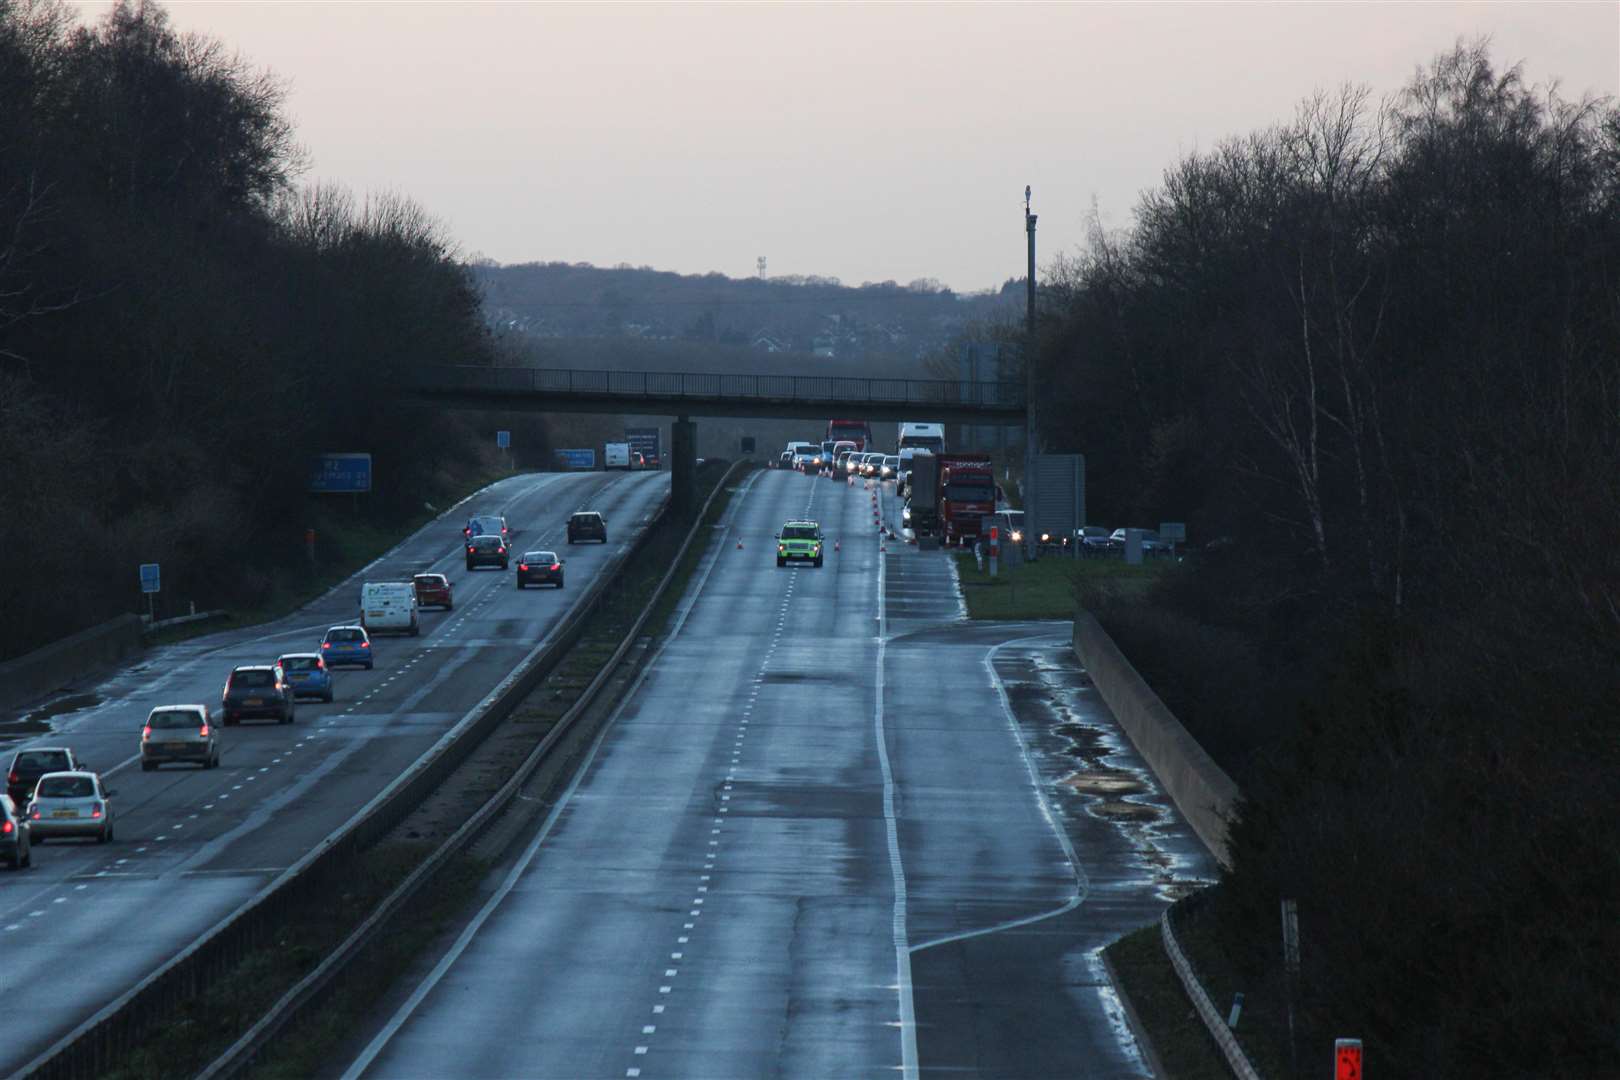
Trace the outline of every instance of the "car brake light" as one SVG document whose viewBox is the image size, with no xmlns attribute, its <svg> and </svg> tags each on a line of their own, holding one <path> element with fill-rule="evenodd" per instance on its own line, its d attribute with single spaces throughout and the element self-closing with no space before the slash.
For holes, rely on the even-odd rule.
<svg viewBox="0 0 1620 1080">
<path fill-rule="evenodd" d="M 560 563 L 555 562 L 550 565 L 549 569 L 556 572 L 560 567 Z"/>
<path fill-rule="evenodd" d="M 363 641 L 359 643 L 361 648 L 369 648 L 369 641 Z"/>
<path fill-rule="evenodd" d="M 102 816 L 102 804 L 98 802 L 92 804 L 92 818 L 98 818 Z"/>
<path fill-rule="evenodd" d="M 476 549 L 474 545 L 469 545 L 467 549 L 468 553 L 475 553 Z"/>
<path fill-rule="evenodd" d="M 0 835 L 10 835 L 14 830 L 14 826 L 12 822 L 6 819 L 4 822 L 0 822 Z"/>
<path fill-rule="evenodd" d="M 317 664 L 316 666 L 317 670 L 324 670 L 324 658 L 317 658 Z"/>
<path fill-rule="evenodd" d="M 36 820 L 41 820 L 41 811 L 35 809 L 32 814 L 32 819 L 38 821 Z"/>
<path fill-rule="evenodd" d="M 9 773 L 8 782 L 14 784 L 19 781 L 19 775 L 15 770 Z"/>
<path fill-rule="evenodd" d="M 143 726 L 142 739 L 149 739 L 151 734 L 151 729 L 150 725 Z"/>
<path fill-rule="evenodd" d="M 329 649 L 331 642 L 323 641 L 321 646 L 323 650 L 325 649 Z"/>
<path fill-rule="evenodd" d="M 200 729 L 200 737 L 208 737 L 209 733 L 209 727 L 205 722 Z"/>
<path fill-rule="evenodd" d="M 529 569 L 527 563 L 520 563 L 518 569 L 521 571 L 526 571 Z"/>
</svg>

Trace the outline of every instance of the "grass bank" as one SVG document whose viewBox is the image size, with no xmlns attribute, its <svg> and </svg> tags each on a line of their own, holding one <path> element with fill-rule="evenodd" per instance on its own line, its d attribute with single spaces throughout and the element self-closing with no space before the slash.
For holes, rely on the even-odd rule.
<svg viewBox="0 0 1620 1080">
<path fill-rule="evenodd" d="M 1027 620 L 1072 618 L 1077 605 L 1091 607 L 1103 600 L 1116 600 L 1142 596 L 1173 564 L 1152 562 L 1133 567 L 1118 559 L 1074 559 L 1052 556 L 1002 569 L 995 578 L 980 570 L 971 552 L 955 555 L 963 596 L 971 619 L 992 620 Z"/>
<path fill-rule="evenodd" d="M 226 629 L 255 626 L 284 617 L 327 592 L 382 555 L 438 516 L 439 511 L 424 508 L 404 519 L 381 523 L 369 518 L 346 502 L 317 501 L 312 498 L 306 518 L 316 534 L 315 560 L 307 565 L 280 567 L 266 573 L 256 601 L 232 606 L 226 616 L 158 631 L 145 638 L 148 645 L 167 644 Z M 486 471 L 465 477 L 448 506 L 510 474 L 503 471 Z"/>
</svg>

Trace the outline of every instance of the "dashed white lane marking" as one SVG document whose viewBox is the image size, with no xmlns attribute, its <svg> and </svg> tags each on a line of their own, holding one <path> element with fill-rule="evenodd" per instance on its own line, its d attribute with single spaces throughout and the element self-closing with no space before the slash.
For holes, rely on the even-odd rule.
<svg viewBox="0 0 1620 1080">
<path fill-rule="evenodd" d="M 642 1034 L 654 1034 L 656 1030 L 656 1025 L 644 1025 L 642 1029 Z"/>
<path fill-rule="evenodd" d="M 665 1006 L 661 1004 L 653 1006 L 652 1010 L 654 1014 L 662 1014 L 665 1010 Z"/>
</svg>

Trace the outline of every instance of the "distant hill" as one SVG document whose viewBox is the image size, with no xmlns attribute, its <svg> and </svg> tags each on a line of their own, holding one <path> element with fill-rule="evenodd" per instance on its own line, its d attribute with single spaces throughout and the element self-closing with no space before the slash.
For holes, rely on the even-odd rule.
<svg viewBox="0 0 1620 1080">
<path fill-rule="evenodd" d="M 630 339 L 745 349 L 757 355 L 795 354 L 833 361 L 828 367 L 881 361 L 908 368 L 942 349 L 972 323 L 1018 316 L 1022 284 L 1011 280 L 996 293 L 958 294 L 933 281 L 865 283 L 858 287 L 844 286 L 835 279 L 811 277 L 733 278 L 721 274 L 685 275 L 642 267 L 597 268 L 588 264 L 538 263 L 504 266 L 485 261 L 470 267 L 484 297 L 485 316 L 491 327 L 532 339 Z"/>
</svg>

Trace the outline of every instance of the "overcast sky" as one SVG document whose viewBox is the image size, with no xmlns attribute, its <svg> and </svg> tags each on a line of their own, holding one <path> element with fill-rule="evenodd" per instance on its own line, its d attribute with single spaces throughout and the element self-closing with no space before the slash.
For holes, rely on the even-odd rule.
<svg viewBox="0 0 1620 1080">
<path fill-rule="evenodd" d="M 1456 40 L 1490 34 L 1499 67 L 1521 62 L 1530 82 L 1560 81 L 1565 96 L 1620 94 L 1620 2 L 1534 3 L 661 4 L 194 2 L 168 4 L 175 25 L 218 37 L 289 82 L 288 108 L 313 162 L 306 179 L 408 194 L 444 222 L 464 250 L 507 262 L 562 260 L 747 276 L 766 255 L 769 273 L 834 275 L 847 283 L 932 277 L 960 290 L 985 289 L 1024 272 L 1023 186 L 1033 185 L 1041 257 L 1080 250 L 1094 197 L 1109 228 L 1127 227 L 1137 200 L 1180 155 L 1288 118 L 1311 90 L 1351 81 L 1388 94 Z M 108 4 L 83 3 L 85 18 L 99 17 Z"/>
</svg>

